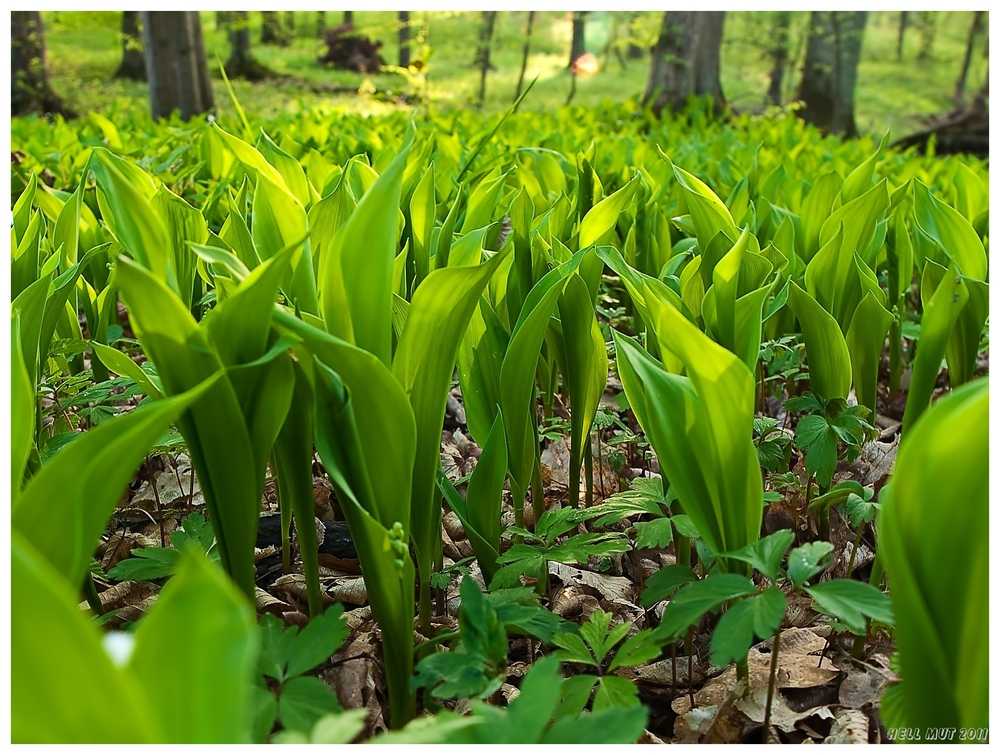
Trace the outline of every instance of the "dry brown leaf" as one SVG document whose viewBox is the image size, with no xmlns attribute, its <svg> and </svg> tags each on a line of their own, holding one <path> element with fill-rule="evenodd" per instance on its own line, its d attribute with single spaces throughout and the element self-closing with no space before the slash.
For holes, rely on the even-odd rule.
<svg viewBox="0 0 1000 755">
<path fill-rule="evenodd" d="M 634 681 L 640 681 L 661 686 L 674 686 L 673 659 L 666 659 L 637 667 L 628 670 Z M 678 686 L 687 686 L 691 684 L 700 684 L 705 678 L 705 669 L 696 656 L 678 656 L 676 667 L 676 682 Z M 689 682 L 688 674 L 689 662 L 692 674 Z"/>
<path fill-rule="evenodd" d="M 884 674 L 875 669 L 858 669 L 849 663 L 845 663 L 843 670 L 846 675 L 839 688 L 839 700 L 841 704 L 849 708 L 857 709 L 880 701 L 886 686 L 892 678 L 888 674 Z"/>
<path fill-rule="evenodd" d="M 372 621 L 372 614 L 370 606 L 364 606 L 359 608 L 344 612 L 344 619 L 348 626 L 354 631 L 358 631 L 363 627 Z"/>
<path fill-rule="evenodd" d="M 860 710 L 844 709 L 837 713 L 829 735 L 823 744 L 868 744 L 869 740 L 868 736 L 869 724 L 868 716 Z"/>
<path fill-rule="evenodd" d="M 625 602 L 631 605 L 634 593 L 635 587 L 632 581 L 623 577 L 615 577 L 584 570 L 554 562 L 549 562 L 549 573 L 559 578 L 563 585 L 572 586 L 586 586 L 595 590 L 600 597 L 613 603 Z"/>
<path fill-rule="evenodd" d="M 113 585 L 99 594 L 100 601 L 104 612 L 120 609 L 128 605 L 132 605 L 141 603 L 158 592 L 158 586 L 151 582 L 145 581 L 127 581 Z M 87 610 L 90 606 L 84 601 L 79 606 L 81 610 Z"/>
<path fill-rule="evenodd" d="M 344 577 L 331 580 L 323 580 L 323 585 L 325 592 L 324 603 L 328 599 L 332 602 L 339 602 L 359 606 L 367 604 L 367 590 L 362 577 Z"/>
<path fill-rule="evenodd" d="M 304 605 L 308 603 L 308 593 L 304 575 L 298 574 L 287 574 L 279 576 L 270 587 L 270 591 L 275 595 L 287 600 L 291 598 L 291 602 Z M 321 594 L 323 605 L 328 606 L 336 601 L 324 590 Z"/>
<path fill-rule="evenodd" d="M 129 557 L 134 549 L 150 547 L 158 547 L 160 544 L 159 540 L 142 534 L 124 532 L 115 532 L 102 547 L 101 560 L 102 570 L 106 573 L 121 561 Z"/>
<path fill-rule="evenodd" d="M 255 591 L 255 599 L 256 609 L 258 614 L 269 613 L 279 616 L 288 611 L 291 610 L 291 606 L 269 594 L 258 586 Z"/>
<path fill-rule="evenodd" d="M 456 542 L 467 539 L 467 535 L 461 522 L 456 514 L 451 511 L 445 511 L 442 515 L 442 524 L 451 539 Z"/>
</svg>

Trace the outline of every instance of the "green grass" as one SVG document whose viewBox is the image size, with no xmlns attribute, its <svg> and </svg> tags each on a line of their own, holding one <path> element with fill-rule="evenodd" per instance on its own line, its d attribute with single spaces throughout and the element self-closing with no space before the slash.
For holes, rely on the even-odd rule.
<svg viewBox="0 0 1000 755">
<path fill-rule="evenodd" d="M 295 112 L 305 106 L 340 106 L 373 114 L 397 107 L 391 95 L 424 93 L 431 107 L 446 109 L 472 107 L 478 91 L 479 75 L 472 65 L 480 20 L 480 12 L 411 12 L 415 51 L 425 43 L 433 49 L 425 82 L 410 81 L 399 73 L 383 73 L 368 77 L 319 65 L 317 59 L 325 47 L 315 36 L 316 12 L 296 12 L 296 38 L 286 48 L 259 45 L 261 13 L 250 13 L 253 51 L 258 60 L 283 77 L 256 85 L 235 81 L 235 90 L 243 105 L 264 119 L 282 112 Z M 897 138 L 920 128 L 922 118 L 949 110 L 972 16 L 972 12 L 941 12 L 931 61 L 915 62 L 921 36 L 915 26 L 908 30 L 902 62 L 895 55 L 899 12 L 872 12 L 866 30 L 856 96 L 858 127 L 864 133 L 883 133 L 889 127 Z M 53 86 L 78 112 L 148 107 L 146 84 L 110 80 L 120 60 L 119 12 L 48 12 L 44 13 Z M 770 63 L 760 43 L 771 38 L 771 12 L 728 12 L 722 53 L 723 89 L 734 108 L 755 110 L 763 107 Z M 619 38 L 626 34 L 627 13 L 591 12 L 587 24 L 587 47 L 601 59 L 602 69 L 595 77 L 578 79 L 574 104 L 594 106 L 608 99 L 619 102 L 642 96 L 649 70 L 649 53 L 622 68 L 614 56 L 605 57 L 604 50 L 617 21 Z M 526 79 L 540 78 L 524 107 L 552 111 L 565 103 L 572 80 L 566 69 L 571 32 L 569 12 L 537 12 Z M 503 111 L 512 101 L 521 62 L 526 12 L 499 13 L 491 56 L 497 70 L 489 73 L 485 106 L 487 112 Z M 355 23 L 362 33 L 384 42 L 381 54 L 391 66 L 397 62 L 396 12 L 354 12 Z M 785 76 L 784 97 L 793 98 L 803 55 L 808 13 L 797 13 L 792 24 L 792 61 Z M 214 12 L 203 12 L 203 25 L 209 61 L 229 56 L 226 32 L 216 29 Z M 986 74 L 985 34 L 979 39 L 966 90 L 975 93 Z M 655 41 L 661 14 L 642 13 L 636 33 L 644 47 Z M 231 106 L 221 80 L 215 72 L 216 106 L 225 113 Z M 341 11 L 327 12 L 328 27 L 341 22 Z M 345 87 L 365 90 L 364 94 L 342 94 L 333 90 Z"/>
</svg>

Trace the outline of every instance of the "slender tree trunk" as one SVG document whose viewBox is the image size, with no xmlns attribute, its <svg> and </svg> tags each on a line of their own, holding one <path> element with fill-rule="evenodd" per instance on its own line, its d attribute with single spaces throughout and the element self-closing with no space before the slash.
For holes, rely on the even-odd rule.
<svg viewBox="0 0 1000 755">
<path fill-rule="evenodd" d="M 142 11 L 140 16 L 142 27 L 144 52 L 149 83 L 153 118 L 167 117 L 175 110 L 179 110 L 183 120 L 212 109 L 214 101 L 205 55 L 199 15 L 197 11 L 154 12 Z"/>
<path fill-rule="evenodd" d="M 285 45 L 284 35 L 278 15 L 277 11 L 261 11 L 263 20 L 260 43 L 264 44 Z"/>
<path fill-rule="evenodd" d="M 803 72 L 797 97 L 806 104 L 800 115 L 806 122 L 816 125 L 823 131 L 853 137 L 857 135 L 854 113 L 854 92 L 867 12 L 812 11 L 809 38 Z"/>
<path fill-rule="evenodd" d="M 490 59 L 490 48 L 495 27 L 496 11 L 482 11 L 482 23 L 479 35 L 479 44 L 476 56 L 476 65 L 480 71 L 480 84 L 477 103 L 477 108 L 481 109 L 484 103 L 486 88 L 486 78 L 491 66 Z"/>
<path fill-rule="evenodd" d="M 232 12 L 228 11 L 216 11 L 215 18 L 215 27 L 217 31 L 228 28 L 232 18 Z"/>
<path fill-rule="evenodd" d="M 293 11 L 287 11 L 284 13 L 285 23 L 285 27 L 288 32 L 288 37 L 294 37 L 296 28 L 295 16 Z"/>
<path fill-rule="evenodd" d="M 409 11 L 398 11 L 399 23 L 398 37 L 399 43 L 399 68 L 408 68 L 410 61 L 410 16 Z"/>
<path fill-rule="evenodd" d="M 698 14 L 698 44 L 695 50 L 695 88 L 694 93 L 700 96 L 709 95 L 712 99 L 716 113 L 722 112 L 725 107 L 725 99 L 723 95 L 721 84 L 720 60 L 725 18 L 725 11 L 705 11 Z"/>
<path fill-rule="evenodd" d="M 602 64 L 605 69 L 609 66 L 611 54 L 614 54 L 619 64 L 622 71 L 627 70 L 627 64 L 618 41 L 620 25 L 620 18 L 619 14 L 615 12 L 611 12 L 611 29 L 608 41 L 606 45 L 602 56 L 603 60 Z"/>
<path fill-rule="evenodd" d="M 767 99 L 770 104 L 781 105 L 782 101 L 782 91 L 784 72 L 787 65 L 789 52 L 788 45 L 790 18 L 790 11 L 780 11 L 775 14 L 774 25 L 772 31 L 772 42 L 774 46 L 771 51 L 771 55 L 773 63 L 770 73 L 770 80 Z"/>
<path fill-rule="evenodd" d="M 921 46 L 917 56 L 918 62 L 926 62 L 932 59 L 933 46 L 936 34 L 937 18 L 937 12 L 921 11 L 918 17 L 921 37 Z"/>
<path fill-rule="evenodd" d="M 626 54 L 629 59 L 641 59 L 643 55 L 643 48 L 633 42 L 630 42 Z M 635 37 L 635 23 L 639 20 L 640 14 L 639 12 L 632 12 L 629 23 L 629 36 L 634 39 Z"/>
<path fill-rule="evenodd" d="M 643 105 L 651 106 L 655 111 L 684 109 L 690 95 L 710 95 L 721 112 L 724 102 L 719 79 L 719 64 L 724 12 L 669 11 L 664 13 L 660 35 L 653 49 L 650 76 L 643 99 Z"/>
<path fill-rule="evenodd" d="M 526 34 L 522 58 L 522 63 L 516 88 L 515 95 L 515 101 L 520 95 L 522 90 L 530 53 L 530 45 L 535 15 L 536 11 L 528 11 L 526 30 Z"/>
<path fill-rule="evenodd" d="M 11 11 L 11 112 L 13 116 L 32 112 L 62 114 L 66 119 L 77 116 L 51 88 L 47 67 L 44 28 L 39 11 Z"/>
<path fill-rule="evenodd" d="M 954 99 L 956 109 L 962 109 L 964 106 L 964 92 L 975 44 L 983 26 L 983 20 L 985 15 L 985 11 L 974 11 L 973 16 L 973 21 L 970 29 L 960 74 L 956 84 Z"/>
<path fill-rule="evenodd" d="M 585 30 L 587 11 L 576 11 L 572 13 L 572 35 L 570 55 L 569 61 L 567 67 L 572 68 L 574 62 L 582 55 L 586 52 L 585 38 L 586 34 L 586 28 Z"/>
<path fill-rule="evenodd" d="M 345 10 L 343 13 L 343 23 L 348 24 L 353 24 L 353 11 Z"/>
<path fill-rule="evenodd" d="M 251 41 L 249 15 L 248 11 L 233 11 L 229 29 L 230 54 L 225 64 L 225 70 L 228 78 L 241 78 L 252 81 L 258 81 L 268 77 L 272 73 L 254 58 L 251 51 Z"/>
<path fill-rule="evenodd" d="M 317 15 L 316 36 L 321 39 L 325 39 L 326 25 L 325 11 L 317 11 Z"/>
<path fill-rule="evenodd" d="M 897 60 L 901 61 L 903 57 L 905 32 L 907 28 L 909 19 L 909 12 L 905 11 L 900 11 L 897 41 L 896 54 Z"/>
<path fill-rule="evenodd" d="M 146 73 L 145 62 L 142 50 L 141 32 L 139 28 L 139 11 L 124 11 L 122 15 L 122 61 L 119 67 L 113 75 L 114 78 L 122 78 L 140 81 L 146 81 Z"/>
</svg>

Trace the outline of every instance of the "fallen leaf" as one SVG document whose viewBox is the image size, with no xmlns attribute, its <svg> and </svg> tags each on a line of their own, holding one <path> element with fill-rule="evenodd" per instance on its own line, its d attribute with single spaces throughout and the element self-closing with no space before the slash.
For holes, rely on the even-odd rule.
<svg viewBox="0 0 1000 755">
<path fill-rule="evenodd" d="M 823 744 L 868 744 L 869 740 L 868 735 L 869 723 L 868 716 L 860 710 L 844 709 L 837 713 L 829 735 Z"/>
</svg>

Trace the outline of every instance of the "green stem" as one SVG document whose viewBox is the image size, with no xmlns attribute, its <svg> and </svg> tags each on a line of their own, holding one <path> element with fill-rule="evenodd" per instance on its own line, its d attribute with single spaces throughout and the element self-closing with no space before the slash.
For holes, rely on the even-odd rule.
<svg viewBox="0 0 1000 755">
<path fill-rule="evenodd" d="M 104 615 L 104 610 L 92 575 L 88 573 L 85 578 L 83 584 L 83 592 L 87 602 L 93 611 L 99 616 Z"/>
<path fill-rule="evenodd" d="M 531 478 L 532 507 L 536 523 L 546 510 L 546 505 L 544 491 L 544 486 L 542 481 L 539 461 L 536 456 Z"/>
<path fill-rule="evenodd" d="M 673 527 L 673 531 L 675 546 L 675 551 L 677 563 L 690 567 L 691 545 L 689 538 L 680 536 L 676 528 L 677 527 Z"/>
<path fill-rule="evenodd" d="M 889 380 L 889 389 L 890 395 L 895 394 L 899 389 L 903 363 L 902 355 L 901 332 L 901 326 L 898 317 L 893 320 L 890 327 L 889 340 L 890 373 Z"/>
<path fill-rule="evenodd" d="M 854 566 L 858 549 L 859 549 L 860 543 L 864 529 L 864 523 L 859 528 L 856 537 L 854 541 L 851 555 L 845 577 L 846 579 L 850 579 Z"/>
<path fill-rule="evenodd" d="M 593 507 L 593 485 L 594 481 L 593 452 L 588 434 L 587 442 L 585 447 L 583 456 L 585 468 L 586 482 L 586 497 L 585 504 L 587 508 Z"/>
<path fill-rule="evenodd" d="M 869 583 L 877 588 L 881 589 L 881 584 L 884 573 L 884 568 L 882 564 L 881 552 L 877 550 L 876 551 L 872 567 L 872 572 L 869 581 Z"/>
</svg>

